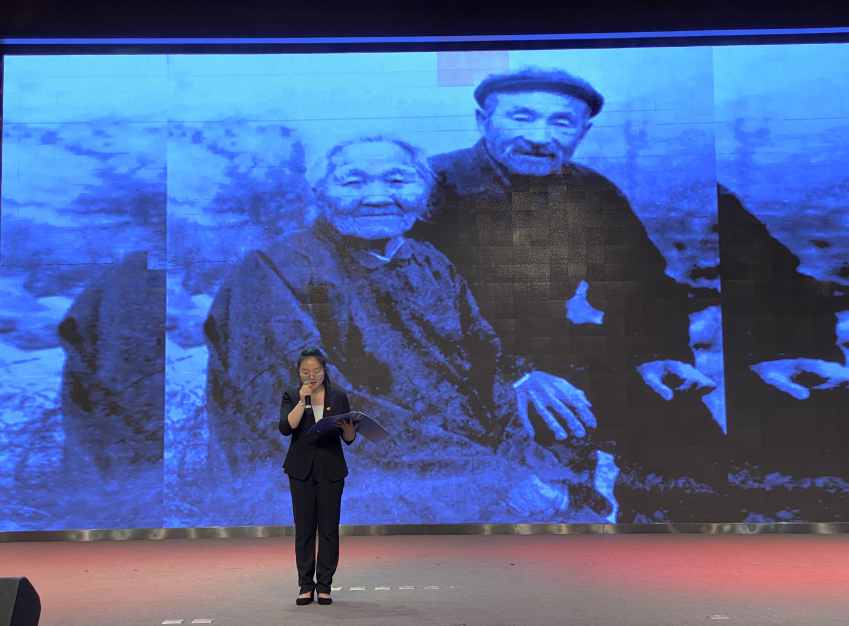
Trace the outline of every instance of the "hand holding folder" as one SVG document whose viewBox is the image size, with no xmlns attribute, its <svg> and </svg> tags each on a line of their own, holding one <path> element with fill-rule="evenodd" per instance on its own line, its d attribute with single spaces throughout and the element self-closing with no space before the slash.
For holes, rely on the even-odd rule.
<svg viewBox="0 0 849 626">
<path fill-rule="evenodd" d="M 338 428 L 335 425 L 340 421 L 349 419 L 354 423 L 359 425 L 357 432 L 373 443 L 378 443 L 389 436 L 389 432 L 373 419 L 361 412 L 355 411 L 348 413 L 325 417 L 316 422 L 306 433 L 306 437 L 317 439 L 320 435 L 329 430 Z"/>
</svg>

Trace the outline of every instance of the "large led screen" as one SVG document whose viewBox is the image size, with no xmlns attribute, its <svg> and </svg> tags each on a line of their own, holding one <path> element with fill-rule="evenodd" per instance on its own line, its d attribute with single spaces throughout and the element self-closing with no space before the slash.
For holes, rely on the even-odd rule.
<svg viewBox="0 0 849 626">
<path fill-rule="evenodd" d="M 8 56 L 4 59 L 0 300 L 0 530 L 292 524 L 291 502 L 282 465 L 290 441 L 278 431 L 282 393 L 299 384 L 295 360 L 309 346 L 325 351 L 331 382 L 393 435 L 377 445 L 360 437 L 348 448 L 341 522 L 351 524 L 614 522 L 846 521 L 849 483 L 849 127 L 849 48 L 845 44 L 340 54 Z"/>
</svg>

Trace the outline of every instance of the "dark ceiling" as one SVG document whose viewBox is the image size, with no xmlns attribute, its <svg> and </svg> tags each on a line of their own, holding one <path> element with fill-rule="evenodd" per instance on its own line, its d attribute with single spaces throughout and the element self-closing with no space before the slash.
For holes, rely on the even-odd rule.
<svg viewBox="0 0 849 626">
<path fill-rule="evenodd" d="M 569 0 L 499 0 L 485 1 L 415 0 L 239 0 L 151 0 L 131 2 L 119 0 L 0 0 L 0 35 L 7 37 L 135 37 L 260 36 L 360 36 L 607 32 L 625 31 L 849 26 L 849 0 L 678 0 L 588 0 L 580 3 Z"/>
</svg>

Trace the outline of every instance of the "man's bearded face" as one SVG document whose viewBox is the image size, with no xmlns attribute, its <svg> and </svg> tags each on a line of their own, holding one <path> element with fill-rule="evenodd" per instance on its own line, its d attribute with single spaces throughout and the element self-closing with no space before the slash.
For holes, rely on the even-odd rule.
<svg viewBox="0 0 849 626">
<path fill-rule="evenodd" d="M 571 160 L 575 150 L 591 126 L 589 106 L 581 100 L 570 96 L 556 93 L 535 91 L 529 92 L 493 94 L 487 102 L 486 108 L 477 112 L 478 125 L 490 155 L 513 174 L 543 176 L 557 172 Z"/>
</svg>

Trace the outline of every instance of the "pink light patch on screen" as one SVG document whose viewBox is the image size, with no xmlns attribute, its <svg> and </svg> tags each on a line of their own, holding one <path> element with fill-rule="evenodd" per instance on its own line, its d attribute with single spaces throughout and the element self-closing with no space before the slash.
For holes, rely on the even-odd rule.
<svg viewBox="0 0 849 626">
<path fill-rule="evenodd" d="M 437 52 L 437 71 L 438 87 L 474 86 L 490 74 L 505 73 L 509 70 L 509 51 L 450 51 L 446 52 Z"/>
</svg>

